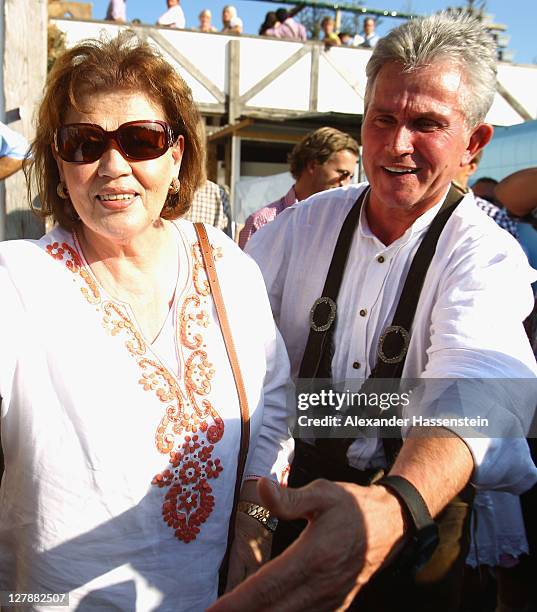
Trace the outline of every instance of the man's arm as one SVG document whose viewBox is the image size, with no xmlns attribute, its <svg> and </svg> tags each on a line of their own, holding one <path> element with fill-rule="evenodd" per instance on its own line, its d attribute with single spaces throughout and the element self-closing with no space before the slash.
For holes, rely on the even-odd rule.
<svg viewBox="0 0 537 612">
<path fill-rule="evenodd" d="M 21 169 L 23 160 L 26 156 L 28 151 L 29 145 L 27 141 L 23 135 L 16 132 L 0 121 L 0 180 L 5 179 Z"/>
<path fill-rule="evenodd" d="M 264 504 L 275 515 L 288 520 L 302 517 L 308 519 L 309 524 L 297 541 L 279 557 L 267 564 L 233 591 L 211 606 L 208 612 L 223 612 L 241 609 L 272 610 L 287 612 L 306 610 L 345 610 L 362 587 L 378 569 L 391 560 L 404 541 L 404 525 L 402 509 L 396 497 L 382 486 L 361 487 L 357 485 L 320 480 L 300 489 L 277 489 L 266 481 L 259 482 L 259 494 Z M 421 493 L 431 513 L 436 516 L 445 506 L 468 482 L 473 466 L 471 453 L 460 437 L 423 438 L 415 437 L 406 440 L 390 474 L 402 476 L 410 481 Z"/>
<path fill-rule="evenodd" d="M 532 212 L 537 206 L 537 167 L 535 168 L 529 168 L 513 173 L 498 183 L 495 188 L 495 197 L 512 213 L 517 216 L 524 216 Z"/>
<path fill-rule="evenodd" d="M 250 299 L 240 312 L 235 312 L 237 331 L 235 341 L 240 347 L 253 328 L 244 323 L 249 312 L 256 312 L 255 329 L 256 337 L 264 348 L 264 372 L 261 399 L 256 393 L 251 400 L 252 434 L 240 499 L 263 507 L 257 488 L 257 480 L 262 476 L 269 477 L 277 488 L 288 472 L 294 445 L 289 426 L 294 416 L 294 403 L 289 399 L 294 397 L 289 372 L 289 363 L 284 343 L 274 323 L 262 275 L 254 262 L 238 251 L 236 262 L 230 262 L 229 267 L 233 283 L 229 287 L 229 291 L 240 291 L 240 286 L 248 286 Z M 237 512 L 235 532 L 228 573 L 228 590 L 236 586 L 270 559 L 272 532 L 258 520 L 242 510 Z M 239 325 L 243 327 L 242 334 L 238 330 Z"/>
<path fill-rule="evenodd" d="M 0 158 L 0 181 L 10 176 L 22 168 L 22 160 L 18 159 L 11 158 L 6 156 Z"/>
<path fill-rule="evenodd" d="M 245 250 L 244 249 L 248 241 L 258 228 L 256 227 L 254 214 L 251 214 L 246 220 L 244 225 L 241 230 L 239 234 L 239 238 L 238 243 L 241 249 Z"/>
</svg>

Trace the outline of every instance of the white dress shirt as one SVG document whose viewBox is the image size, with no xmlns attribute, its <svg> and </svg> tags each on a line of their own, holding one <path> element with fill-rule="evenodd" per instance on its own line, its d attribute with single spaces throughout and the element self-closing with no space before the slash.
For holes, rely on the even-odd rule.
<svg viewBox="0 0 537 612">
<path fill-rule="evenodd" d="M 164 13 L 160 16 L 157 22 L 158 25 L 166 26 L 181 29 L 185 29 L 185 18 L 183 10 L 181 6 L 177 5 L 170 8 Z"/>
<path fill-rule="evenodd" d="M 13 159 L 22 160 L 28 155 L 29 144 L 24 136 L 13 130 L 0 121 L 0 157 L 8 157 Z"/>
<path fill-rule="evenodd" d="M 450 379 L 517 378 L 535 379 L 537 368 L 521 322 L 532 311 L 533 299 L 530 284 L 536 277 L 518 243 L 482 212 L 469 193 L 461 202 L 445 226 L 424 283 L 412 329 L 412 336 L 403 373 L 404 378 Z M 284 211 L 271 223 L 260 229 L 249 241 L 246 250 L 259 264 L 265 279 L 274 315 L 288 350 L 293 378 L 298 374 L 309 331 L 309 311 L 315 300 L 321 295 L 335 244 L 345 217 L 365 186 L 361 184 L 322 192 Z M 366 378 L 375 364 L 379 337 L 392 320 L 411 261 L 429 225 L 440 207 L 440 203 L 426 212 L 396 241 L 386 247 L 370 230 L 364 208 L 351 246 L 339 295 L 332 373 L 334 381 L 349 381 Z M 451 405 L 449 411 L 455 414 L 474 414 L 480 408 L 495 425 L 495 430 L 510 435 L 510 439 L 492 438 L 476 427 L 474 439 L 463 436 L 473 455 L 475 466 L 472 481 L 478 487 L 521 492 L 537 481 L 537 471 L 530 458 L 524 436 L 531 419 L 531 408 L 501 405 L 496 401 L 486 406 Z M 383 451 L 376 439 L 361 439 L 353 443 L 348 452 L 349 464 L 361 469 L 383 464 Z"/>
</svg>

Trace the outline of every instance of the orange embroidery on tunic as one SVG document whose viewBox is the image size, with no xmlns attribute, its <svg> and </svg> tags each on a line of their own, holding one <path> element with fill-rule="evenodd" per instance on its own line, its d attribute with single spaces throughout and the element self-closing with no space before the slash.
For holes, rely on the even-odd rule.
<svg viewBox="0 0 537 612">
<path fill-rule="evenodd" d="M 199 245 L 195 244 L 192 248 L 193 272 L 193 282 L 196 293 L 185 298 L 180 314 L 179 328 L 179 338 L 183 347 L 192 351 L 185 361 L 184 377 L 188 403 L 192 410 L 188 420 L 168 411 L 159 425 L 157 433 L 165 442 L 171 439 L 164 434 L 171 429 L 177 434 L 187 431 L 193 435 L 186 435 L 183 444 L 178 450 L 170 452 L 171 468 L 155 476 L 152 483 L 162 488 L 169 487 L 163 507 L 163 520 L 176 531 L 175 536 L 186 542 L 195 539 L 200 530 L 201 524 L 205 522 L 214 508 L 214 498 L 209 481 L 218 477 L 223 470 L 220 459 L 213 457 L 214 445 L 223 437 L 224 423 L 206 396 L 211 392 L 211 381 L 215 372 L 206 352 L 200 348 L 204 346 L 202 332 L 196 332 L 196 327 L 207 328 L 209 324 L 208 309 L 210 289 L 203 267 Z"/>
<path fill-rule="evenodd" d="M 199 311 L 201 303 L 200 298 L 196 295 L 191 295 L 186 298 L 181 309 L 180 319 L 182 323 L 180 330 L 180 339 L 182 344 L 186 347 L 194 350 L 201 347 L 203 340 L 203 336 L 199 333 L 194 333 L 193 329 L 194 325 L 201 326 L 207 328 L 209 323 L 208 314 L 204 311 Z"/>
<path fill-rule="evenodd" d="M 192 245 L 193 283 L 196 292 L 185 298 L 179 316 L 179 339 L 183 348 L 190 352 L 184 359 L 184 392 L 180 387 L 176 378 L 159 362 L 151 358 L 144 340 L 122 305 L 102 298 L 95 280 L 84 267 L 78 253 L 68 244 L 55 242 L 46 246 L 46 251 L 55 259 L 64 261 L 67 268 L 83 282 L 80 290 L 89 303 L 98 304 L 103 315 L 103 325 L 109 334 L 123 339 L 126 347 L 141 369 L 139 384 L 167 406 L 155 433 L 155 446 L 160 453 L 169 455 L 169 467 L 154 477 L 151 484 L 160 488 L 167 488 L 162 509 L 163 520 L 173 529 L 176 537 L 186 543 L 194 540 L 214 508 L 214 497 L 209 482 L 224 470 L 220 459 L 213 457 L 214 445 L 221 440 L 224 433 L 224 422 L 207 397 L 211 391 L 211 384 L 215 371 L 208 357 L 200 328 L 205 329 L 209 326 L 210 289 L 203 266 L 199 244 Z M 214 259 L 222 257 L 221 249 L 214 249 Z"/>
<path fill-rule="evenodd" d="M 201 296 L 208 296 L 210 293 L 210 287 L 204 270 L 201 249 L 198 242 L 192 245 L 192 258 L 194 263 L 193 270 L 193 280 L 196 291 Z M 222 249 L 220 248 L 213 248 L 213 258 L 216 260 L 222 257 Z"/>
</svg>

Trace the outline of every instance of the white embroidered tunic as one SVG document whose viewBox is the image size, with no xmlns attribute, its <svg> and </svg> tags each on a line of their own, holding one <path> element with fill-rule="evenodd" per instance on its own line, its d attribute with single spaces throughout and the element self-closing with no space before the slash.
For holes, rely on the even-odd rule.
<svg viewBox="0 0 537 612">
<path fill-rule="evenodd" d="M 154 344 L 148 341 L 139 330 L 129 305 L 109 297 L 93 276 L 74 235 L 57 228 L 38 241 L 15 241 L 0 244 L 0 294 L 3 300 L 0 321 L 0 361 L 1 433 L 6 467 L 0 491 L 0 590 L 59 593 L 70 592 L 70 607 L 87 604 L 90 609 L 203 611 L 216 597 L 218 567 L 224 553 L 240 442 L 240 411 L 235 386 L 193 228 L 189 221 L 176 222 L 180 269 L 172 311 Z M 288 431 L 288 360 L 283 343 L 275 328 L 260 271 L 223 233 L 207 227 L 249 401 L 252 434 L 245 475 L 264 475 L 280 481 L 285 477 L 292 445 Z"/>
</svg>

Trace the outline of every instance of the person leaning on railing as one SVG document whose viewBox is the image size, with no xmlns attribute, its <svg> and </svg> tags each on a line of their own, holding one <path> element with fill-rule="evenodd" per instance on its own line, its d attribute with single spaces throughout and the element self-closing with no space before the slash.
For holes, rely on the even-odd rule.
<svg viewBox="0 0 537 612">
<path fill-rule="evenodd" d="M 510 175 L 498 183 L 495 187 L 495 196 L 514 216 L 531 219 L 537 219 L 537 167 L 532 167 L 521 170 Z"/>
</svg>

